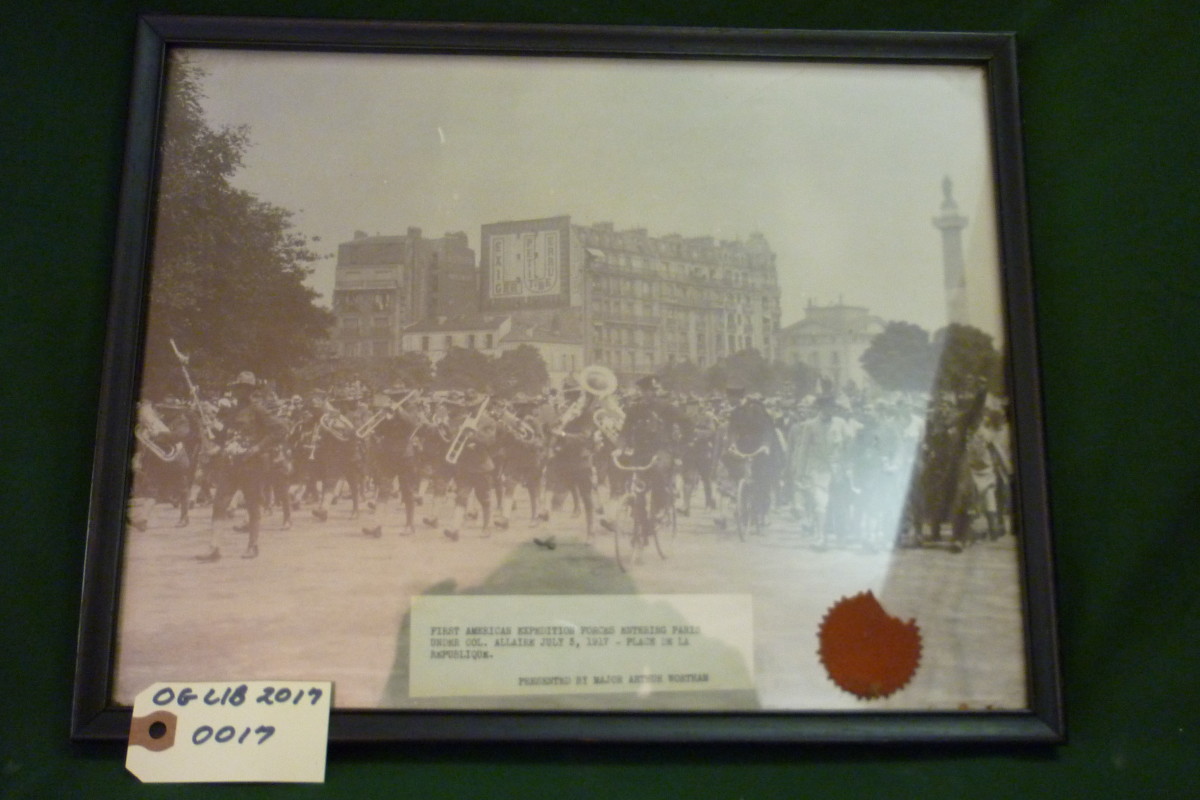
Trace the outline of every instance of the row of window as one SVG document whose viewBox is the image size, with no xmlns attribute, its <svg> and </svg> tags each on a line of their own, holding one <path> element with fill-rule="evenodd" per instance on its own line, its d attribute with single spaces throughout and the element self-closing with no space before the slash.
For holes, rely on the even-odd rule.
<svg viewBox="0 0 1200 800">
<path fill-rule="evenodd" d="M 595 348 L 593 352 L 595 363 L 604 365 L 615 371 L 653 371 L 656 365 L 654 352 L 632 350 Z"/>
<path fill-rule="evenodd" d="M 592 278 L 591 287 L 594 303 L 604 303 L 606 296 L 623 300 L 635 300 L 660 298 L 667 301 L 741 308 L 748 310 L 759 306 L 764 313 L 772 311 L 777 302 L 774 291 L 765 286 L 760 288 L 762 293 L 734 294 L 707 287 L 669 282 L 651 281 L 603 276 Z"/>
<path fill-rule="evenodd" d="M 388 357 L 399 354 L 393 352 L 392 343 L 386 340 L 366 340 L 340 343 L 338 347 L 339 355 L 352 358 L 357 357 Z"/>
<path fill-rule="evenodd" d="M 629 328 L 617 326 L 595 326 L 594 331 L 594 338 L 599 342 L 615 345 L 634 346 L 654 346 L 655 338 L 654 331 L 641 328 Z"/>
<path fill-rule="evenodd" d="M 333 299 L 333 311 L 338 312 L 359 312 L 366 313 L 391 311 L 398 302 L 401 307 L 405 305 L 402 292 L 392 289 L 378 291 L 335 291 Z"/>
<path fill-rule="evenodd" d="M 692 262 L 706 262 L 723 261 L 712 274 L 723 275 L 724 269 L 735 268 L 745 269 L 752 267 L 750 254 L 717 250 L 711 243 L 707 246 L 686 245 L 681 242 L 652 239 L 643 235 L 588 231 L 581 233 L 581 242 L 586 246 L 595 246 L 606 250 L 604 258 L 609 262 L 636 269 L 665 267 L 669 270 L 690 270 L 693 266 L 665 260 L 670 257 L 685 259 Z M 611 252 L 615 249 L 653 253 L 653 257 L 646 257 L 635 252 Z M 744 273 L 732 273 L 736 277 Z"/>
<path fill-rule="evenodd" d="M 492 349 L 494 345 L 494 334 L 490 333 L 479 335 L 472 333 L 456 336 L 452 334 L 441 335 L 440 339 L 431 335 L 422 335 L 420 341 L 420 351 L 425 352 L 431 352 L 435 341 L 440 341 L 441 347 L 438 349 L 447 350 L 455 346 L 463 347 L 467 349 L 476 349 L 480 346 L 484 349 Z"/>
</svg>

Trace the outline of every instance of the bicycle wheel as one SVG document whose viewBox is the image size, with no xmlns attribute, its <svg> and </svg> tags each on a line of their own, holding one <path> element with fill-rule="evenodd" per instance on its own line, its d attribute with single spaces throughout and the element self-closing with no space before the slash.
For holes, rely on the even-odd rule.
<svg viewBox="0 0 1200 800">
<path fill-rule="evenodd" d="M 602 523 L 602 527 L 611 531 L 614 541 L 614 556 L 620 569 L 623 573 L 631 563 L 635 554 L 635 529 L 632 510 L 632 496 L 627 493 L 614 502 L 610 501 L 610 506 L 613 513 Z"/>
<path fill-rule="evenodd" d="M 667 559 L 674 551 L 675 538 L 677 531 L 677 514 L 675 493 L 671 491 L 666 505 L 660 514 L 656 524 L 652 524 L 651 533 L 657 551 L 661 559 Z"/>
<path fill-rule="evenodd" d="M 752 501 L 751 494 L 751 483 L 749 478 L 741 478 L 737 485 L 734 507 L 735 526 L 740 540 L 744 541 L 749 528 L 752 511 L 750 505 Z"/>
</svg>

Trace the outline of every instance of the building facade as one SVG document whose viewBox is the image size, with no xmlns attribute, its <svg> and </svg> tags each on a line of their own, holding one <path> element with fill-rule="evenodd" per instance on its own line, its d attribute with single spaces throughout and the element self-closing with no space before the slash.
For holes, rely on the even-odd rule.
<svg viewBox="0 0 1200 800">
<path fill-rule="evenodd" d="M 583 317 L 581 308 L 569 306 L 555 309 L 533 309 L 513 312 L 509 331 L 500 342 L 501 351 L 514 350 L 523 345 L 531 346 L 538 350 L 546 366 L 551 386 L 560 386 L 564 380 L 586 366 L 583 343 Z"/>
<path fill-rule="evenodd" d="M 843 388 L 850 384 L 860 387 L 868 386 L 870 380 L 861 364 L 861 357 L 875 336 L 884 329 L 885 323 L 880 318 L 870 315 L 867 308 L 843 305 L 817 306 L 810 301 L 805 310 L 805 318 L 784 328 L 779 335 L 780 359 L 787 364 L 803 363 L 811 367 L 838 388 Z"/>
<path fill-rule="evenodd" d="M 512 328 L 509 315 L 469 313 L 453 316 L 442 316 L 430 317 L 407 326 L 401 336 L 402 351 L 423 353 L 434 365 L 455 348 L 476 350 L 490 356 L 498 356 L 502 350 L 499 344 Z"/>
<path fill-rule="evenodd" d="M 403 349 L 402 332 L 416 321 L 473 312 L 478 306 L 478 276 L 474 251 L 469 248 L 466 233 L 448 233 L 439 239 L 425 239 L 420 228 L 410 227 L 403 236 L 370 236 L 360 231 L 355 233 L 353 240 L 339 244 L 332 306 L 338 322 L 332 340 L 334 354 L 343 357 L 397 356 Z"/>
<path fill-rule="evenodd" d="M 558 309 L 568 323 L 554 336 L 555 356 L 563 357 L 578 352 L 583 363 L 607 365 L 624 384 L 653 373 L 671 363 L 688 360 L 704 368 L 741 350 L 754 348 L 769 360 L 776 358 L 780 313 L 780 297 L 775 256 L 762 235 L 752 234 L 745 242 L 718 242 L 710 237 L 650 236 L 645 229 L 617 231 L 610 223 L 574 225 L 568 216 L 484 225 L 481 230 L 481 297 L 484 310 L 523 312 Z"/>
</svg>

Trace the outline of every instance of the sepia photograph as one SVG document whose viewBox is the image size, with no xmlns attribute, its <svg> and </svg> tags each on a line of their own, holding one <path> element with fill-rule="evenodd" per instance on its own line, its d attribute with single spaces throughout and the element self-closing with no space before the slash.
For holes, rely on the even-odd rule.
<svg viewBox="0 0 1200 800">
<path fill-rule="evenodd" d="M 115 284 L 102 431 L 91 531 L 78 691 L 112 712 L 157 681 L 333 681 L 334 714 L 368 712 L 388 721 L 377 738 L 471 738 L 483 735 L 421 727 L 429 711 L 516 724 L 494 738 L 551 737 L 565 719 L 586 738 L 673 738 L 669 726 L 713 725 L 692 738 L 871 739 L 871 731 L 804 728 L 804 719 L 878 721 L 878 735 L 1015 739 L 1059 736 L 1036 360 L 1014 109 L 999 92 L 1013 64 L 1004 36 L 834 37 L 772 39 L 727 34 L 525 32 L 407 27 L 391 47 L 383 25 L 362 49 L 347 46 L 362 28 L 326 25 L 324 47 L 293 35 L 266 47 L 252 20 L 175 37 L 168 17 L 143 36 L 162 56 L 135 102 L 148 135 L 131 148 Z M 638 734 L 639 718 L 676 721 Z"/>
</svg>

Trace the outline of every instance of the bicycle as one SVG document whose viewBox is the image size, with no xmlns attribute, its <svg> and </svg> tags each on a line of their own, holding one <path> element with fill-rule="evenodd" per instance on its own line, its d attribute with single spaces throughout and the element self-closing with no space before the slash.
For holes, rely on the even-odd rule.
<svg viewBox="0 0 1200 800">
<path fill-rule="evenodd" d="M 726 453 L 735 457 L 739 466 L 737 481 L 732 492 L 734 526 L 741 542 L 745 540 L 747 532 L 752 528 L 761 530 L 765 522 L 766 506 L 769 501 L 769 487 L 754 472 L 752 460 L 769 452 L 767 444 L 762 444 L 752 453 L 742 453 L 735 444 L 731 443 Z M 726 464 L 726 472 L 732 472 Z"/>
<path fill-rule="evenodd" d="M 633 473 L 627 490 L 616 504 L 615 516 L 601 521 L 600 526 L 614 533 L 614 554 L 621 571 L 626 571 L 628 563 L 640 563 L 645 549 L 652 540 L 661 559 L 667 559 L 672 552 L 677 528 L 674 493 L 669 481 L 661 489 L 664 496 L 656 506 L 654 499 L 654 487 L 645 473 L 660 464 L 660 454 L 656 454 L 648 463 L 639 466 L 622 464 L 620 451 L 612 451 L 612 462 L 618 470 Z M 660 519 L 669 532 L 660 536 Z M 628 536 L 625 555 L 622 551 L 622 540 Z"/>
</svg>

